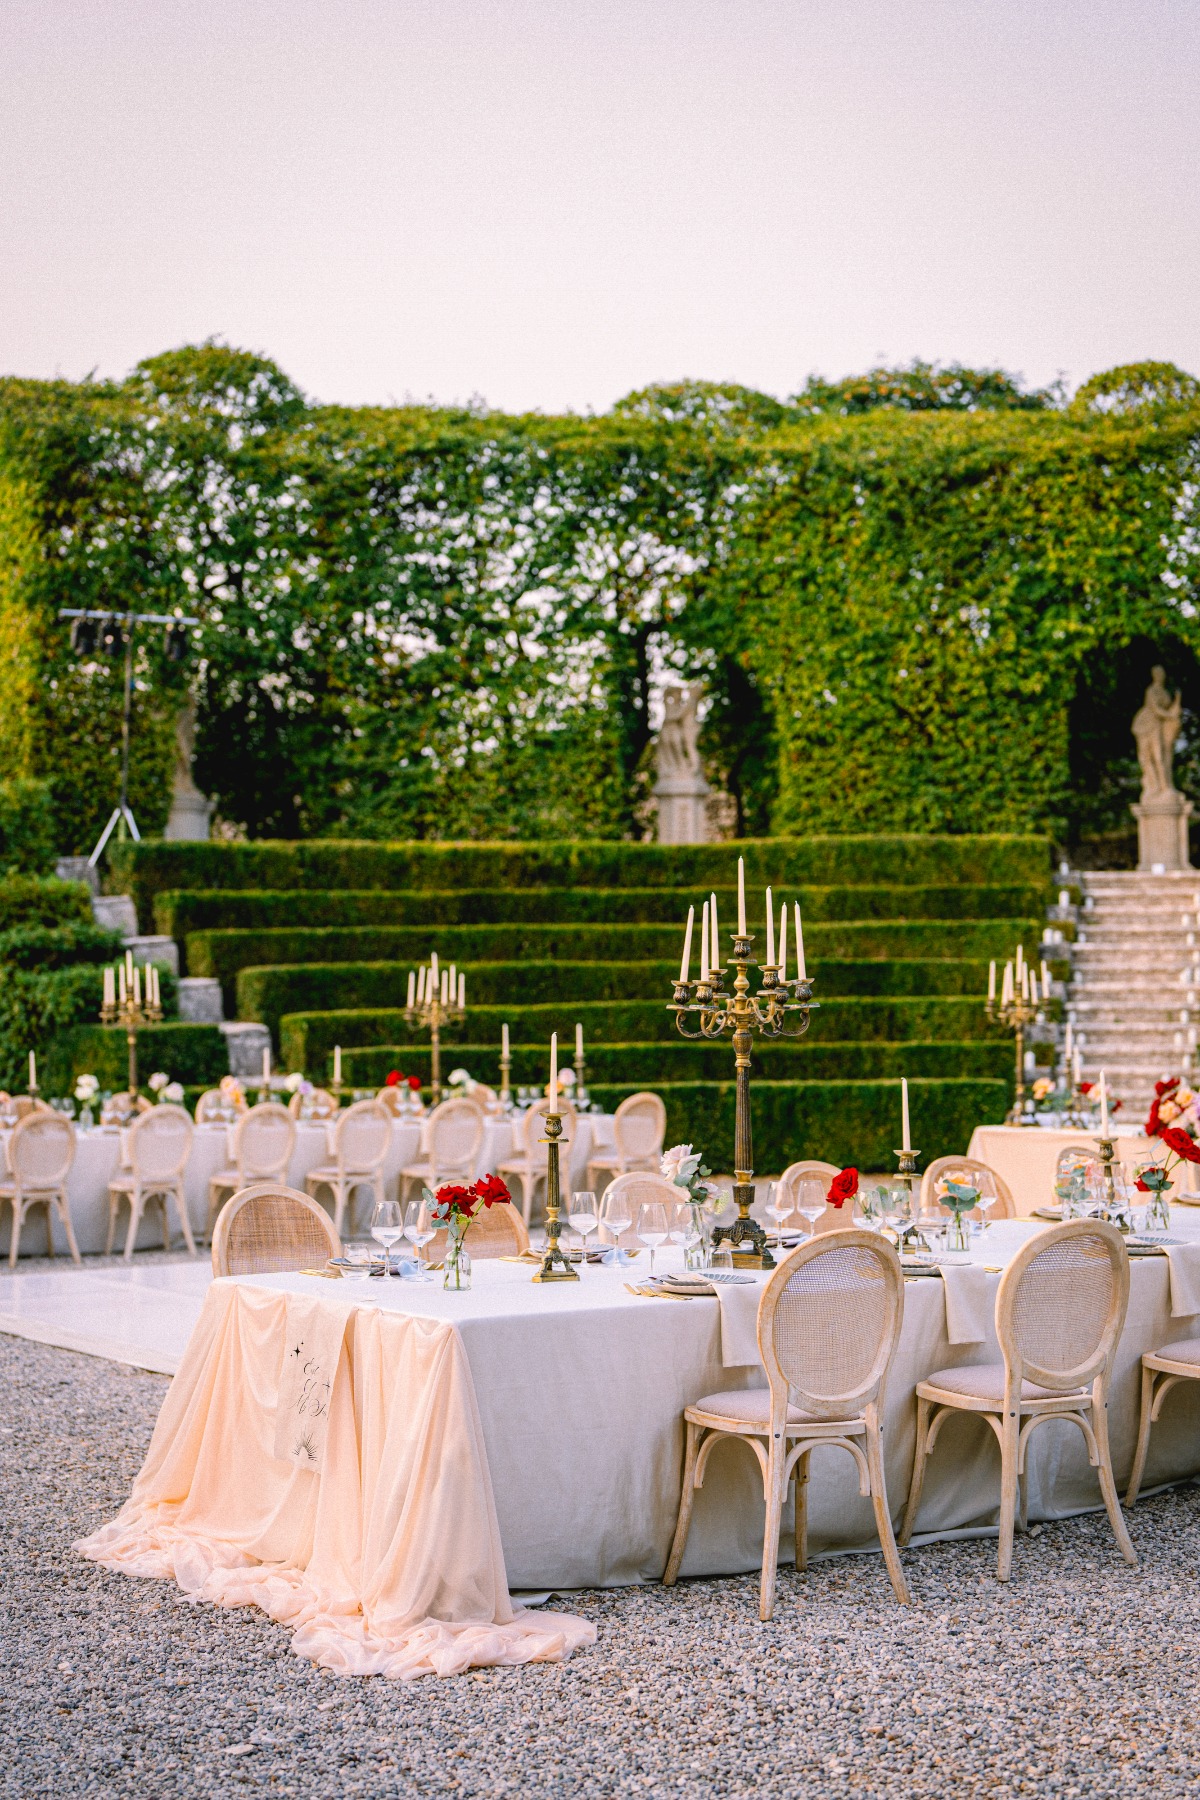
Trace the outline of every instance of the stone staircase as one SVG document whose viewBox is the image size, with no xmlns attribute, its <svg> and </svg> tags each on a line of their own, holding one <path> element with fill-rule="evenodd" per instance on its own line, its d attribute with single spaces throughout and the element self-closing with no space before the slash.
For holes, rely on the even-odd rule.
<svg viewBox="0 0 1200 1800">
<path fill-rule="evenodd" d="M 1182 1073 L 1194 1065 L 1200 1010 L 1200 870 L 1157 874 L 1139 872 L 1087 872 L 1078 877 L 1083 892 L 1067 1007 L 1081 1050 L 1084 1079 L 1096 1080 L 1103 1069 L 1110 1093 L 1123 1100 L 1123 1119 L 1134 1120 L 1146 1115 L 1157 1079 Z"/>
</svg>

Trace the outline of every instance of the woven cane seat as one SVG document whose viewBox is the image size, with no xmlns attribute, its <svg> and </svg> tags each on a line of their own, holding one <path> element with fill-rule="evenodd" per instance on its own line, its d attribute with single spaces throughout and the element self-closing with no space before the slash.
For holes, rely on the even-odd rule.
<svg viewBox="0 0 1200 1800">
<path fill-rule="evenodd" d="M 1200 1338 L 1194 1338 L 1164 1345 L 1150 1355 L 1152 1360 L 1193 1365 L 1200 1365 Z"/>
<path fill-rule="evenodd" d="M 1005 1389 L 1005 1365 L 1001 1362 L 946 1369 L 934 1373 L 918 1384 L 918 1393 L 931 1395 L 935 1389 L 976 1399 L 992 1401 L 998 1409 L 1003 1405 Z M 1023 1380 L 1021 1386 L 1021 1401 L 1079 1397 L 1084 1389 L 1072 1389 L 1068 1394 L 1042 1386 L 1029 1380 Z"/>
</svg>

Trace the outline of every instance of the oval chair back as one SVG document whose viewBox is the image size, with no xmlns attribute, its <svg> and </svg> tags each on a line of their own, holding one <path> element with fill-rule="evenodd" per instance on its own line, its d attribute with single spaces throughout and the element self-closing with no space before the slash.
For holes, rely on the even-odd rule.
<svg viewBox="0 0 1200 1800">
<path fill-rule="evenodd" d="M 440 1179 L 440 1172 L 460 1172 L 473 1178 L 476 1163 L 482 1148 L 486 1124 L 485 1115 L 481 1107 L 469 1098 L 457 1096 L 442 1102 L 430 1112 L 424 1126 L 425 1139 L 428 1145 L 428 1159 L 434 1180 Z"/>
<path fill-rule="evenodd" d="M 856 1228 L 825 1234 L 788 1254 L 767 1283 L 758 1307 L 758 1342 L 772 1395 L 772 1412 L 785 1419 L 788 1400 L 819 1418 L 842 1419 L 858 1415 L 878 1398 L 898 1341 L 903 1319 L 903 1275 L 896 1249 L 876 1234 Z"/>
<path fill-rule="evenodd" d="M 323 1267 L 329 1258 L 341 1255 L 341 1240 L 325 1210 L 307 1196 L 276 1182 L 259 1182 L 238 1191 L 223 1208 L 216 1221 L 212 1241 L 212 1263 L 214 1276 L 261 1274 Z"/>
<path fill-rule="evenodd" d="M 1119 1230 L 1106 1222 L 1088 1219 L 1067 1222 L 1041 1231 L 1017 1253 L 1001 1277 L 996 1302 L 996 1329 L 1009 1384 L 1019 1396 L 1023 1378 L 1062 1394 L 1106 1378 L 1126 1316 L 1129 1290 L 1129 1256 Z"/>
<path fill-rule="evenodd" d="M 551 1103 L 548 1096 L 540 1096 L 527 1108 L 522 1121 L 522 1148 L 532 1167 L 541 1170 L 546 1169 L 548 1158 L 548 1142 L 544 1142 L 544 1121 L 551 1111 Z M 573 1137 L 577 1116 L 573 1104 L 560 1093 L 557 1110 L 563 1124 L 563 1130 L 559 1140 L 560 1146 Z M 565 1183 L 568 1158 L 560 1153 L 560 1168 Z"/>
<path fill-rule="evenodd" d="M 235 1128 L 233 1142 L 233 1160 L 246 1183 L 269 1178 L 285 1179 L 295 1143 L 296 1126 L 288 1108 L 277 1102 L 262 1102 L 249 1109 L 239 1120 Z"/>
<path fill-rule="evenodd" d="M 626 1097 L 619 1105 L 614 1116 L 613 1130 L 617 1151 L 627 1169 L 644 1168 L 657 1170 L 662 1158 L 666 1121 L 666 1107 L 660 1096 L 649 1090 Z"/>
<path fill-rule="evenodd" d="M 338 1115 L 334 1128 L 334 1157 L 341 1168 L 358 1172 L 373 1172 L 383 1164 L 391 1144 L 392 1120 L 387 1108 L 375 1099 L 368 1099 L 356 1103 Z"/>
<path fill-rule="evenodd" d="M 203 1091 L 196 1103 L 194 1111 L 195 1124 L 204 1124 L 210 1122 L 221 1122 L 224 1115 L 224 1098 L 218 1088 Z"/>
<path fill-rule="evenodd" d="M 176 1181 L 181 1175 L 190 1153 L 194 1132 L 193 1121 L 182 1107 L 168 1104 L 160 1104 L 139 1115 L 128 1129 L 129 1165 L 143 1185 L 156 1180 Z"/>
<path fill-rule="evenodd" d="M 983 1180 L 990 1183 L 995 1202 L 984 1214 L 974 1207 L 967 1216 L 990 1220 L 1015 1217 L 1015 1206 L 1011 1191 L 1001 1177 L 985 1163 L 962 1156 L 946 1155 L 933 1160 L 923 1175 L 920 1192 L 920 1203 L 922 1214 L 939 1213 L 949 1216 L 951 1211 L 941 1198 L 946 1180 L 978 1187 L 985 1196 L 988 1191 Z"/>
<path fill-rule="evenodd" d="M 19 1190 L 26 1192 L 63 1186 L 73 1163 L 76 1147 L 76 1136 L 72 1122 L 63 1115 L 48 1109 L 44 1111 L 28 1111 L 17 1123 L 9 1143 L 9 1163 L 13 1178 Z"/>
<path fill-rule="evenodd" d="M 780 1178 L 780 1183 L 790 1195 L 794 1207 L 799 1198 L 799 1183 L 806 1178 L 819 1179 L 826 1193 L 833 1176 L 840 1172 L 838 1166 L 824 1161 L 810 1159 L 794 1162 L 787 1167 Z M 845 1229 L 852 1223 L 852 1214 L 847 1218 L 846 1207 L 836 1208 L 826 1203 L 824 1213 L 814 1221 L 802 1221 L 806 1229 L 811 1223 L 813 1235 L 829 1231 Z M 784 1228 L 792 1231 L 795 1222 L 787 1221 Z"/>
<path fill-rule="evenodd" d="M 660 1202 L 670 1209 L 687 1198 L 684 1191 L 659 1173 L 648 1171 L 628 1171 L 616 1177 L 604 1191 L 599 1203 L 602 1208 L 607 1201 L 628 1201 L 630 1224 L 616 1236 L 602 1223 L 599 1228 L 598 1243 L 607 1246 L 616 1246 L 632 1249 L 642 1247 L 637 1232 L 639 1209 L 644 1204 Z M 668 1210 L 668 1221 L 672 1213 Z"/>
<path fill-rule="evenodd" d="M 468 1254 L 474 1259 L 489 1259 L 520 1254 L 530 1249 L 530 1235 L 520 1211 L 514 1203 L 506 1202 L 483 1209 L 472 1223 L 465 1241 Z M 447 1233 L 441 1229 L 430 1242 L 425 1253 L 431 1261 L 441 1260 L 445 1253 Z"/>
<path fill-rule="evenodd" d="M 316 1118 L 332 1119 L 338 1111 L 337 1101 L 329 1091 L 322 1088 L 314 1088 L 309 1095 L 305 1096 L 298 1091 L 291 1096 L 287 1104 L 287 1110 L 291 1118 L 295 1120 L 301 1118 L 306 1098 L 309 1106 L 309 1117 Z"/>
</svg>

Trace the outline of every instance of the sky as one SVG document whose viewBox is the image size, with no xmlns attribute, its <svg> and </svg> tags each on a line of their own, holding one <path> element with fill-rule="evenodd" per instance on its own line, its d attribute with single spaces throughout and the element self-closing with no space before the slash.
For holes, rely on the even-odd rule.
<svg viewBox="0 0 1200 1800">
<path fill-rule="evenodd" d="M 480 398 L 504 410 L 602 410 L 638 386 L 687 378 L 739 382 L 785 397 L 815 371 L 830 378 L 916 358 L 1003 366 L 1038 384 L 1154 357 L 1200 373 L 1200 0 L 430 0 L 4 0 L 0 8 L 0 373 L 121 377 L 143 356 L 211 336 L 271 355 L 312 398 L 348 404 Z"/>
</svg>

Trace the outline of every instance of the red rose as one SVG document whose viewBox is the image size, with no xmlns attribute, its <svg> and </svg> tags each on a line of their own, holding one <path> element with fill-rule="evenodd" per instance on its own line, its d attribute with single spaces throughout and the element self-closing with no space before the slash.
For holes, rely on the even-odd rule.
<svg viewBox="0 0 1200 1800">
<path fill-rule="evenodd" d="M 827 1203 L 840 1210 L 846 1200 L 852 1198 L 858 1191 L 859 1177 L 856 1167 L 846 1167 L 834 1176 L 826 1196 Z"/>
<path fill-rule="evenodd" d="M 474 1184 L 472 1192 L 489 1209 L 493 1204 L 511 1202 L 511 1194 L 503 1180 L 494 1174 L 488 1172 Z"/>
<path fill-rule="evenodd" d="M 1147 1193 L 1152 1191 L 1142 1179 L 1138 1178 L 1135 1184 L 1137 1189 L 1143 1193 Z"/>
<path fill-rule="evenodd" d="M 421 1081 L 419 1077 L 413 1075 L 406 1078 L 408 1087 L 415 1091 L 419 1091 L 421 1086 Z"/>
<path fill-rule="evenodd" d="M 1165 1145 L 1182 1159 L 1192 1163 L 1200 1163 L 1200 1148 L 1186 1132 L 1177 1127 L 1165 1127 L 1160 1134 Z"/>
<path fill-rule="evenodd" d="M 1173 1093 L 1179 1085 L 1179 1077 L 1156 1082 L 1155 1095 L 1145 1127 L 1145 1136 L 1157 1137 L 1162 1129 L 1159 1114 L 1160 1102 Z"/>
<path fill-rule="evenodd" d="M 1180 1078 L 1169 1078 L 1155 1083 L 1155 1097 L 1161 1098 L 1173 1092 L 1180 1084 Z"/>
<path fill-rule="evenodd" d="M 1081 1082 L 1079 1085 L 1079 1092 L 1084 1095 L 1090 1094 L 1094 1090 L 1095 1084 L 1090 1082 Z"/>
<path fill-rule="evenodd" d="M 399 1071 L 393 1070 L 386 1075 L 385 1082 L 385 1086 L 391 1087 L 398 1086 L 405 1079 Z"/>
<path fill-rule="evenodd" d="M 436 1190 L 435 1201 L 441 1209 L 452 1209 L 470 1217 L 476 1207 L 476 1200 L 471 1190 L 460 1184 L 447 1184 Z"/>
</svg>

